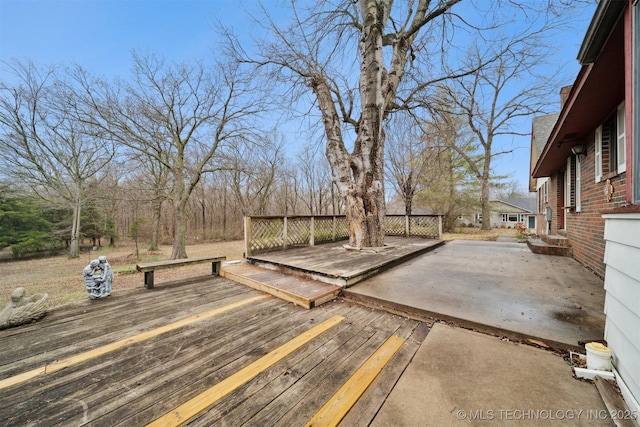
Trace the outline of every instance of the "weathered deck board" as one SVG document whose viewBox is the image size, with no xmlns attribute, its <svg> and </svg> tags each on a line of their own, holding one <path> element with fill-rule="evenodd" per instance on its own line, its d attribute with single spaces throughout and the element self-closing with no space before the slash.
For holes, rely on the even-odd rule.
<svg viewBox="0 0 640 427">
<path fill-rule="evenodd" d="M 229 397 L 216 406 L 216 411 L 209 411 L 197 419 L 194 425 L 241 425 L 251 420 L 251 424 L 257 422 L 253 417 L 288 389 L 295 386 L 301 377 L 315 368 L 338 351 L 342 351 L 346 354 L 355 346 L 361 344 L 365 340 L 354 340 L 353 336 L 360 332 L 373 320 L 382 314 L 378 312 L 369 312 L 358 309 L 346 314 L 348 320 L 334 330 L 334 334 L 328 334 L 317 342 L 292 357 L 289 363 L 262 375 L 254 384 L 250 384 L 243 388 L 241 392 Z M 273 412 L 279 408 L 269 409 Z"/>
<path fill-rule="evenodd" d="M 33 368 L 78 352 L 80 348 L 85 350 L 93 348 L 120 335 L 125 331 L 129 331 L 131 335 L 201 312 L 214 308 L 217 304 L 221 306 L 242 298 L 243 294 L 242 290 L 227 281 L 220 279 L 210 279 L 206 284 L 221 287 L 216 291 L 217 299 L 206 301 L 199 297 L 207 294 L 206 290 L 193 287 L 187 291 L 168 287 L 163 299 L 154 298 L 150 292 L 148 296 L 135 291 L 135 298 L 111 298 L 105 301 L 87 302 L 78 307 L 72 307 L 69 311 L 70 315 L 68 319 L 63 316 L 67 309 L 55 310 L 41 321 L 23 328 L 17 328 L 0 331 L 0 341 L 11 340 L 13 344 L 3 349 L 0 361 L 0 377 L 12 376 L 15 372 Z M 25 357 L 26 345 L 31 356 Z M 114 317 L 117 317 L 117 328 L 113 324 Z M 25 335 L 29 337 L 28 341 L 20 338 Z M 182 310 L 175 309 L 183 306 Z"/>
<path fill-rule="evenodd" d="M 312 310 L 306 310 L 268 297 L 105 354 L 85 362 L 0 390 L 0 425 L 60 425 L 131 426 L 144 425 L 165 414 L 319 323 L 335 315 L 345 316 L 344 320 L 237 388 L 191 420 L 192 425 L 255 425 L 264 421 L 266 425 L 303 425 L 385 340 L 393 334 L 409 339 L 384 369 L 374 383 L 376 390 L 390 390 L 426 334 L 425 324 L 338 300 Z M 79 353 L 201 313 L 262 294 L 222 278 L 208 278 L 160 287 L 152 291 L 142 289 L 119 294 L 97 304 L 85 304 L 56 310 L 36 324 L 0 331 L 0 380 L 50 361 Z M 383 400 L 379 393 L 367 390 L 355 407 L 360 414 L 371 414 Z"/>
<path fill-rule="evenodd" d="M 407 338 L 407 342 L 398 352 L 395 357 L 389 364 L 380 374 L 340 423 L 340 426 L 368 425 L 374 418 L 382 405 L 411 360 L 426 337 L 429 330 L 429 326 L 421 322 L 412 332 Z M 403 336 L 406 334 L 397 334 Z"/>
<path fill-rule="evenodd" d="M 239 313 L 232 319 L 227 320 L 237 322 L 236 327 L 230 327 L 229 332 L 217 339 L 209 339 L 200 328 L 190 328 L 165 339 L 160 343 L 151 341 L 113 355 L 106 355 L 88 366 L 80 367 L 65 374 L 57 375 L 51 385 L 39 393 L 38 399 L 55 402 L 57 397 L 61 393 L 71 400 L 81 402 L 94 409 L 93 413 L 94 417 L 104 417 L 105 425 L 113 424 L 110 415 L 122 419 L 129 415 L 134 415 L 148 404 L 144 399 L 148 396 L 157 396 L 152 393 L 160 391 L 168 392 L 174 387 L 179 387 L 198 376 L 216 357 L 216 353 L 212 349 L 218 347 L 226 347 L 233 349 L 233 345 L 244 337 L 248 339 L 255 338 L 259 333 L 246 335 L 249 328 L 260 329 L 256 324 L 261 319 L 268 321 L 278 320 L 282 313 L 265 306 L 267 316 L 256 316 L 256 320 L 250 325 L 243 323 L 244 317 Z M 64 401 L 49 404 L 55 416 L 65 420 L 74 419 L 78 410 Z M 121 408 L 120 393 L 136 390 L 136 394 L 130 397 L 127 407 Z M 76 382 L 86 376 L 94 381 L 81 390 L 76 390 Z M 162 377 L 157 375 L 158 365 L 165 365 L 174 367 Z M 104 388 L 101 383 L 107 381 L 118 386 Z M 73 375 L 74 381 L 68 382 L 69 375 Z"/>
</svg>

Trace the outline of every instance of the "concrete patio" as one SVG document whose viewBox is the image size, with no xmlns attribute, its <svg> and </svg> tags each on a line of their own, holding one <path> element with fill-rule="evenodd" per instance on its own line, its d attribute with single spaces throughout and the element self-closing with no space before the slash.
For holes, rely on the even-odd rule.
<svg viewBox="0 0 640 427">
<path fill-rule="evenodd" d="M 560 348 L 577 348 L 579 341 L 602 339 L 604 335 L 604 287 L 600 279 L 571 258 L 532 254 L 525 244 L 513 242 L 454 241 L 345 290 L 346 297 L 394 311 L 421 317 L 450 321 L 457 325 L 488 333 L 503 335 L 518 339 L 535 339 Z"/>
</svg>

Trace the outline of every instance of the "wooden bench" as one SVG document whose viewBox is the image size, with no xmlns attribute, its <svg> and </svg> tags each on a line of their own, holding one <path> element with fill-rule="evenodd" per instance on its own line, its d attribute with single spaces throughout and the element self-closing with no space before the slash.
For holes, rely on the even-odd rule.
<svg viewBox="0 0 640 427">
<path fill-rule="evenodd" d="M 226 260 L 226 256 L 215 256 L 211 257 L 207 257 L 191 258 L 161 261 L 138 264 L 136 266 L 137 271 L 144 272 L 144 287 L 151 290 L 154 286 L 154 270 L 165 269 L 180 267 L 191 264 L 211 262 L 212 264 L 212 275 L 217 276 L 220 274 L 221 265 L 222 261 Z"/>
</svg>

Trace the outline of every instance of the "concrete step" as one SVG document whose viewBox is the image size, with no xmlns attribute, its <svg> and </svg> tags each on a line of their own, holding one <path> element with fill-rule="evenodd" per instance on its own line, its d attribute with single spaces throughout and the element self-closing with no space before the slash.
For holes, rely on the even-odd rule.
<svg viewBox="0 0 640 427">
<path fill-rule="evenodd" d="M 221 270 L 221 276 L 292 303 L 310 309 L 337 298 L 341 292 L 342 287 L 303 277 L 284 274 L 280 272 L 255 266 L 245 262 L 232 264 L 224 264 Z"/>
<path fill-rule="evenodd" d="M 532 239 L 527 239 L 527 244 L 530 250 L 534 253 L 539 254 L 561 256 L 571 256 L 571 246 L 565 246 L 549 244 L 541 239 L 530 238 Z"/>
<path fill-rule="evenodd" d="M 541 234 L 540 239 L 550 246 L 571 247 L 571 245 L 570 241 L 566 236 L 558 235 L 542 235 Z"/>
</svg>

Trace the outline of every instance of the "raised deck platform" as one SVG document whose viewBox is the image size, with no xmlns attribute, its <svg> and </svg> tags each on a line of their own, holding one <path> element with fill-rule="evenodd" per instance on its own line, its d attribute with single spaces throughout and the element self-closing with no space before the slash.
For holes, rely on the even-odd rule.
<svg viewBox="0 0 640 427">
<path fill-rule="evenodd" d="M 346 241 L 319 245 L 310 247 L 295 248 L 284 251 L 273 252 L 247 257 L 247 262 L 262 268 L 278 271 L 285 274 L 296 275 L 342 287 L 349 287 L 360 281 L 400 264 L 406 261 L 443 245 L 445 241 L 432 239 L 393 237 L 386 237 L 386 244 L 388 248 L 378 251 L 363 250 L 359 251 L 348 250 L 344 248 Z"/>
</svg>

